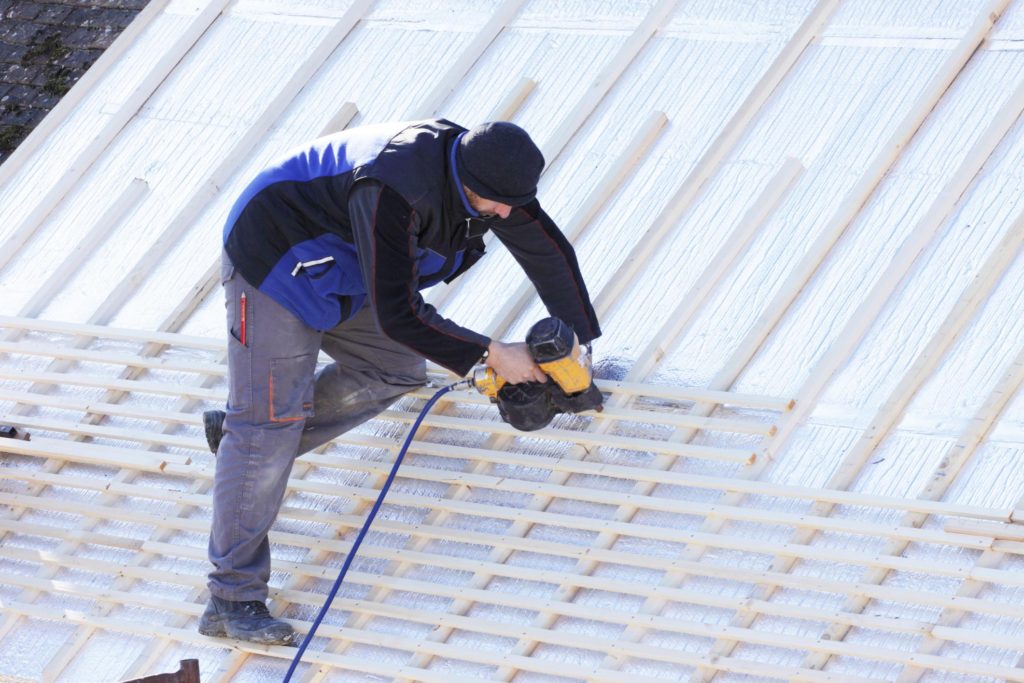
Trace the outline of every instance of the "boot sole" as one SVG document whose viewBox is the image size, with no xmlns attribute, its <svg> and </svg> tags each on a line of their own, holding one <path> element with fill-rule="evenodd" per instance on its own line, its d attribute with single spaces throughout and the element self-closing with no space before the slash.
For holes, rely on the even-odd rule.
<svg viewBox="0 0 1024 683">
<path fill-rule="evenodd" d="M 201 621 L 197 629 L 200 634 L 210 637 L 224 637 L 265 645 L 279 645 L 296 647 L 295 639 L 296 634 L 292 632 L 285 637 L 247 633 L 233 633 L 228 630 L 224 622 L 219 620 L 205 622 Z"/>
</svg>

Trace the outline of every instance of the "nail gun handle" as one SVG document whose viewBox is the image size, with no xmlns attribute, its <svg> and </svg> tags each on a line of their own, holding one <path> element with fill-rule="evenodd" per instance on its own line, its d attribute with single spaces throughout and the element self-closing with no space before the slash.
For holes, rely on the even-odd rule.
<svg viewBox="0 0 1024 683">
<path fill-rule="evenodd" d="M 495 372 L 494 369 L 483 365 L 475 367 L 471 376 L 473 385 L 481 393 L 491 399 L 496 399 L 498 393 L 502 387 L 506 384 L 506 380 Z"/>
</svg>

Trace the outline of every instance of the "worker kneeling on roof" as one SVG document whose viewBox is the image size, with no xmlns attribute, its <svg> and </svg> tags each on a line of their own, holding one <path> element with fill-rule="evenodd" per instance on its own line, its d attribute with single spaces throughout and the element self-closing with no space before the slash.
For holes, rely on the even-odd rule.
<svg viewBox="0 0 1024 683">
<path fill-rule="evenodd" d="M 207 438 L 217 454 L 209 557 L 214 567 L 209 576 L 210 601 L 198 624 L 200 633 L 270 644 L 292 644 L 294 633 L 289 624 L 271 616 L 266 606 L 270 568 L 268 533 L 279 511 L 294 459 L 377 415 L 403 394 L 426 383 L 425 357 L 463 376 L 481 360 L 511 383 L 547 380 L 524 343 L 503 343 L 447 320 L 421 298 L 420 289 L 458 277 L 483 256 L 483 235 L 491 229 L 519 262 L 551 314 L 570 324 L 582 344 L 600 336 L 600 329 L 572 247 L 535 198 L 544 157 L 525 131 L 509 122 L 486 123 L 469 130 L 441 119 L 365 126 L 322 138 L 282 159 L 256 176 L 234 204 L 225 226 L 222 277 L 227 304 L 229 379 L 228 409 L 204 414 Z M 317 358 L 321 349 L 335 361 L 317 373 Z"/>
</svg>

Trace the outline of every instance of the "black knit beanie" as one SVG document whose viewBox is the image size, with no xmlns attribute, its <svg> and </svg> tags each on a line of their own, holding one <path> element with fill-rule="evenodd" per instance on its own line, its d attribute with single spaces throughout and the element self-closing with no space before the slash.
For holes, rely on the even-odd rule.
<svg viewBox="0 0 1024 683">
<path fill-rule="evenodd" d="M 486 199 L 513 206 L 525 205 L 536 196 L 537 186 L 544 163 L 543 156 L 526 131 L 512 123 L 499 121 L 478 125 L 463 135 L 456 151 L 457 172 L 462 183 L 476 194 Z"/>
</svg>

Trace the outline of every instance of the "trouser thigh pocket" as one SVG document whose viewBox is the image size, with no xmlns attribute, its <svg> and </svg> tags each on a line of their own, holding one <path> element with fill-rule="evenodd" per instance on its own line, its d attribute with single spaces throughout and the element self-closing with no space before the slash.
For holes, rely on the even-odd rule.
<svg viewBox="0 0 1024 683">
<path fill-rule="evenodd" d="M 270 422 L 288 422 L 306 419 L 313 416 L 314 376 L 317 354 L 309 354 L 287 358 L 276 358 L 271 360 L 268 384 L 269 414 Z"/>
</svg>

